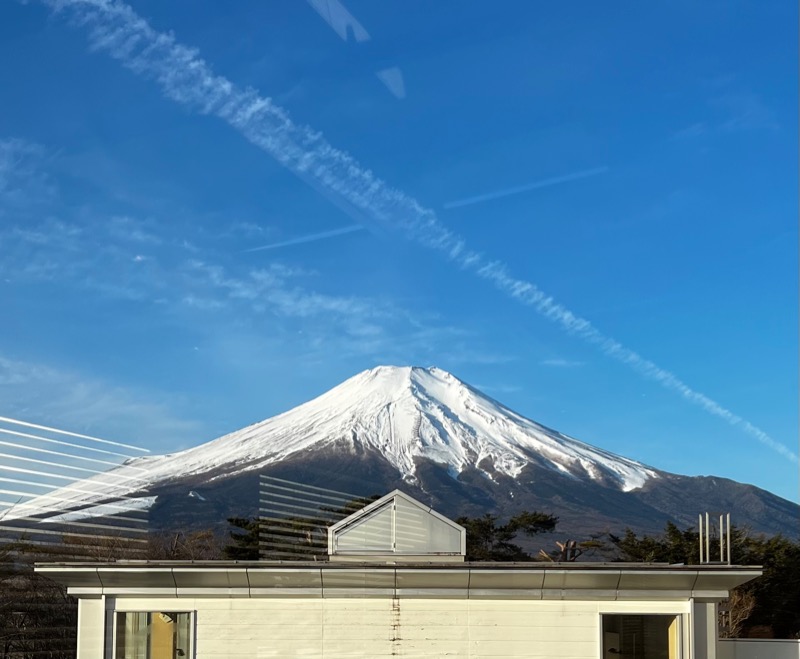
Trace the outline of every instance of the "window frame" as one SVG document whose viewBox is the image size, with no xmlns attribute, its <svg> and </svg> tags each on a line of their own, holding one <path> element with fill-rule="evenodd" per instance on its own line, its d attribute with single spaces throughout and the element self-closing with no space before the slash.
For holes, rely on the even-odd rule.
<svg viewBox="0 0 800 659">
<path fill-rule="evenodd" d="M 645 617 L 652 616 L 671 617 L 677 622 L 676 637 L 676 659 L 688 659 L 692 656 L 688 631 L 690 627 L 689 612 L 671 609 L 660 610 L 616 609 L 600 609 L 598 613 L 598 659 L 604 659 L 605 648 L 604 629 L 604 616 L 622 616 Z"/>
<path fill-rule="evenodd" d="M 166 609 L 156 610 L 151 607 L 133 608 L 129 607 L 121 608 L 112 607 L 107 609 L 108 617 L 106 638 L 110 641 L 107 645 L 104 655 L 107 659 L 117 659 L 116 655 L 118 634 L 118 614 L 139 613 L 156 614 L 161 613 L 188 614 L 189 627 L 187 635 L 188 641 L 188 647 L 183 659 L 193 659 L 195 656 L 196 634 L 196 623 L 197 611 L 192 609 Z"/>
</svg>

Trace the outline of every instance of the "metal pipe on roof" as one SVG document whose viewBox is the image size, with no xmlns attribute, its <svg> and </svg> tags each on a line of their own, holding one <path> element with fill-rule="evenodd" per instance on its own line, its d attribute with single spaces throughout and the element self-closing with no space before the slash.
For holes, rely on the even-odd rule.
<svg viewBox="0 0 800 659">
<path fill-rule="evenodd" d="M 731 566 L 731 539 L 730 518 L 730 513 L 727 513 L 727 564 Z"/>
<path fill-rule="evenodd" d="M 699 563 L 703 564 L 704 560 L 703 545 L 703 518 L 702 514 L 698 514 L 698 525 L 699 551 Z"/>
</svg>

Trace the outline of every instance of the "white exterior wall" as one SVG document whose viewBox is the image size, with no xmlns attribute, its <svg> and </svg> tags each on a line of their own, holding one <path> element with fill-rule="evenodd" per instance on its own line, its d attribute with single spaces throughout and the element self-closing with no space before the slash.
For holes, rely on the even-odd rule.
<svg viewBox="0 0 800 659">
<path fill-rule="evenodd" d="M 78 602 L 77 659 L 103 659 L 104 642 L 106 634 L 105 612 L 106 608 L 105 597 L 99 597 L 89 598 L 81 597 Z"/>
<path fill-rule="evenodd" d="M 779 640 L 745 639 L 728 640 L 724 639 L 719 642 L 717 657 L 721 659 L 800 659 L 800 640 Z"/>
<path fill-rule="evenodd" d="M 332 659 L 364 657 L 485 657 L 600 658 L 601 613 L 642 613 L 681 614 L 683 630 L 688 630 L 691 607 L 688 601 L 665 602 L 484 599 L 352 598 L 121 598 L 108 598 L 108 608 L 126 610 L 196 611 L 195 656 L 199 659 L 223 657 L 302 657 L 308 659 Z M 683 631 L 684 657 L 690 658 L 689 634 Z M 95 655 L 85 654 L 78 659 L 94 659 Z"/>
</svg>

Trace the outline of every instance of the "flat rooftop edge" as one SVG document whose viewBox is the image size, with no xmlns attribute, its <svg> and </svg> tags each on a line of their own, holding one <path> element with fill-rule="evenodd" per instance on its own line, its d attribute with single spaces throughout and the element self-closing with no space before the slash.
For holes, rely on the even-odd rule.
<svg viewBox="0 0 800 659">
<path fill-rule="evenodd" d="M 408 568 L 458 571 L 468 569 L 511 570 L 594 570 L 598 571 L 611 570 L 659 570 L 681 571 L 758 570 L 763 568 L 759 565 L 696 564 L 647 563 L 627 562 L 460 562 L 456 563 L 392 561 L 359 561 L 345 562 L 323 561 L 218 561 L 119 560 L 113 561 L 35 562 L 35 567 L 92 568 L 172 568 L 176 567 L 230 569 L 258 569 L 281 568 L 346 570 L 370 568 L 404 569 Z"/>
</svg>

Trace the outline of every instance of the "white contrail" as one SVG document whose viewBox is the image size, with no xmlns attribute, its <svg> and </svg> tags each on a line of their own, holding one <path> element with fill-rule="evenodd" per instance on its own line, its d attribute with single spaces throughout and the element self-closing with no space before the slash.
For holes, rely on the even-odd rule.
<svg viewBox="0 0 800 659">
<path fill-rule="evenodd" d="M 332 146 L 319 132 L 293 122 L 286 111 L 253 89 L 238 87 L 222 76 L 217 76 L 195 50 L 178 43 L 173 35 L 157 32 L 129 6 L 117 0 L 42 0 L 56 11 L 68 10 L 78 23 L 89 29 L 92 48 L 107 52 L 130 70 L 157 83 L 168 98 L 199 112 L 217 116 L 360 222 L 402 231 L 406 236 L 424 246 L 444 253 L 452 262 L 492 283 L 500 290 L 528 305 L 572 334 L 577 335 L 610 356 L 746 433 L 794 462 L 798 461 L 797 455 L 758 428 L 706 396 L 693 390 L 674 375 L 601 333 L 589 321 L 574 314 L 541 291 L 535 284 L 512 278 L 503 264 L 489 261 L 481 254 L 468 248 L 461 238 L 442 225 L 433 211 L 420 205 L 414 198 L 386 184 L 347 153 Z"/>
<path fill-rule="evenodd" d="M 500 190 L 446 203 L 443 206 L 444 209 L 450 209 L 462 207 L 519 194 L 525 192 L 557 185 L 563 183 L 599 175 L 608 172 L 608 167 L 604 166 L 555 177 L 544 179 L 524 185 Z"/>
<path fill-rule="evenodd" d="M 246 253 L 269 250 L 313 242 L 351 233 L 364 230 L 364 226 L 360 224 L 358 225 L 351 225 L 328 231 L 307 235 L 284 241 L 248 249 L 242 251 Z"/>
<path fill-rule="evenodd" d="M 0 422 L 32 428 L 40 430 L 44 430 L 64 435 L 88 440 L 114 446 L 125 448 L 142 452 L 148 452 L 150 450 L 118 442 L 103 439 L 87 435 L 62 430 L 55 428 L 10 418 L 0 416 Z"/>
</svg>

